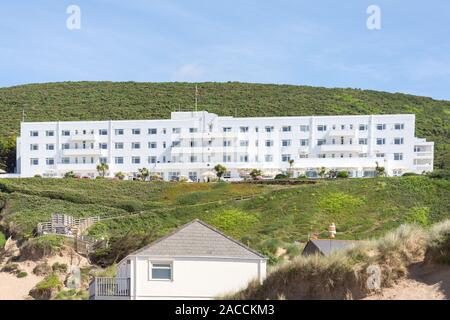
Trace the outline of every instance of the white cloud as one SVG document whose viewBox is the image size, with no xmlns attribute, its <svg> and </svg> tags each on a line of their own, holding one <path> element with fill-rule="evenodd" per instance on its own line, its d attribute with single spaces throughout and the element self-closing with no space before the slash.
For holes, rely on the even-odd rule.
<svg viewBox="0 0 450 320">
<path fill-rule="evenodd" d="M 197 81 L 201 79 L 205 74 L 205 69 L 201 66 L 194 64 L 186 64 L 182 66 L 177 70 L 175 72 L 172 76 L 172 80 L 175 81 Z"/>
</svg>

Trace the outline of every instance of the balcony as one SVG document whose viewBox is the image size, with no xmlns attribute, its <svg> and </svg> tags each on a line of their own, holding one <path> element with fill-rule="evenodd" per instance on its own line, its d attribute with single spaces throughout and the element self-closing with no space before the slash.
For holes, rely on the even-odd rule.
<svg viewBox="0 0 450 320">
<path fill-rule="evenodd" d="M 433 157 L 433 153 L 431 152 L 416 152 L 415 155 L 417 158 L 426 159 L 432 159 Z"/>
<path fill-rule="evenodd" d="M 92 141 L 97 141 L 99 138 L 97 134 L 75 134 L 70 137 L 70 140 L 75 142 L 76 141 L 89 141 L 94 142 Z"/>
<path fill-rule="evenodd" d="M 80 172 L 97 172 L 96 167 L 98 163 L 71 163 L 67 164 L 60 163 L 56 164 L 55 169 L 60 172 L 64 172 L 64 173 L 69 171 Z"/>
<path fill-rule="evenodd" d="M 65 156 L 101 156 L 102 154 L 102 149 L 98 148 L 90 148 L 82 149 L 84 148 L 80 148 L 76 149 L 63 149 L 62 151 L 62 155 Z"/>
<path fill-rule="evenodd" d="M 179 134 L 179 138 L 182 139 L 203 139 L 222 138 L 229 138 L 229 139 L 233 138 L 237 138 L 238 134 L 235 132 L 197 132 L 195 133 L 183 133 Z"/>
<path fill-rule="evenodd" d="M 317 147 L 323 152 L 359 152 L 359 153 L 363 152 L 363 145 L 347 144 L 324 144 Z"/>
<path fill-rule="evenodd" d="M 89 296 L 90 300 L 130 300 L 130 278 L 113 278 L 101 277 L 97 277 L 93 279 L 89 286 Z"/>
<path fill-rule="evenodd" d="M 352 137 L 356 136 L 356 130 L 354 129 L 349 130 L 349 129 L 347 130 L 333 130 L 329 131 L 328 135 L 331 137 Z"/>
<path fill-rule="evenodd" d="M 250 147 L 235 147 L 231 146 L 227 147 L 220 146 L 220 147 L 215 146 L 215 147 L 206 146 L 204 147 L 173 147 L 171 151 L 172 154 L 195 154 L 228 153 L 247 153 Z"/>
</svg>

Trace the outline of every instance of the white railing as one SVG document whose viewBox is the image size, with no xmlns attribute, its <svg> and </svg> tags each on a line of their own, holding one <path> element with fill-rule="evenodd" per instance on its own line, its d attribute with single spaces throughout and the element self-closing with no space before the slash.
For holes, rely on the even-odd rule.
<svg viewBox="0 0 450 320">
<path fill-rule="evenodd" d="M 97 299 L 103 297 L 130 297 L 130 278 L 119 278 L 101 277 L 97 277 L 89 284 L 89 294 L 91 298 Z"/>
</svg>

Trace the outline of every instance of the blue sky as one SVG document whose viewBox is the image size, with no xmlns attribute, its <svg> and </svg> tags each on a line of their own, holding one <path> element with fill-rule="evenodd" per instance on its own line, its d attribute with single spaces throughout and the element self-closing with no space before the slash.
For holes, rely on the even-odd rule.
<svg viewBox="0 0 450 320">
<path fill-rule="evenodd" d="M 348 0 L 343 1 L 329 0 L 304 1 L 298 0 L 228 0 L 224 1 L 200 0 L 74 0 L 68 1 L 58 0 L 10 1 L 2 0 L 0 6 L 0 87 L 39 82 L 91 80 L 128 81 L 187 81 L 192 82 L 215 81 L 233 81 L 306 85 L 332 87 L 349 87 L 408 93 L 450 100 L 450 1 Z M 81 30 L 70 30 L 66 28 L 67 8 L 72 3 L 81 8 Z M 367 7 L 374 4 L 381 8 L 381 30 L 367 30 Z"/>
</svg>

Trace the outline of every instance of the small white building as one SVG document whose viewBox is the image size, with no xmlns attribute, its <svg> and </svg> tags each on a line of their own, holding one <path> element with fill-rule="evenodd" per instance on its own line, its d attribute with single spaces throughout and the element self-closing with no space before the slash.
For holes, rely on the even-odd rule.
<svg viewBox="0 0 450 320">
<path fill-rule="evenodd" d="M 225 235 L 213 227 L 199 220 L 195 220 L 178 229 L 174 232 L 139 250 L 125 257 L 118 265 L 117 278 L 96 278 L 91 282 L 89 290 L 91 299 L 98 300 L 112 300 L 191 299 L 213 299 L 222 295 L 235 292 L 246 287 L 250 281 L 255 280 L 263 281 L 266 276 L 266 266 L 267 258 L 237 241 Z"/>
</svg>

